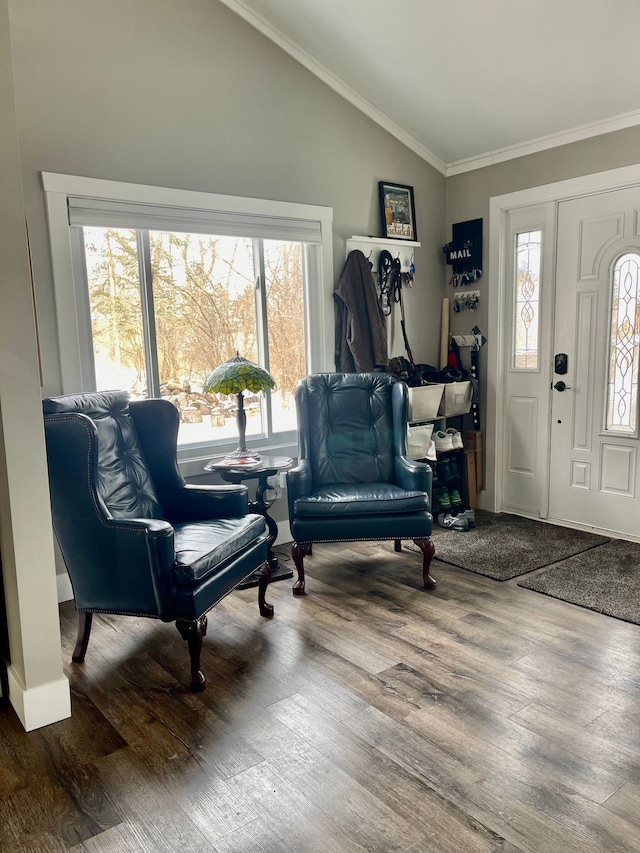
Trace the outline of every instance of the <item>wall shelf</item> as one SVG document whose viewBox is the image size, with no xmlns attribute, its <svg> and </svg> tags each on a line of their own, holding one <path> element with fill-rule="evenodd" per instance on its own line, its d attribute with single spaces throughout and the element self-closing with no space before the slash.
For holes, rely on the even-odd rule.
<svg viewBox="0 0 640 853">
<path fill-rule="evenodd" d="M 421 242 L 394 239 L 372 236 L 359 236 L 355 235 L 346 240 L 346 252 L 347 256 L 351 251 L 359 250 L 369 259 L 373 266 L 373 271 L 377 273 L 379 253 L 385 249 L 395 258 L 400 257 L 402 271 L 408 271 L 414 258 L 414 249 L 421 247 Z"/>
</svg>

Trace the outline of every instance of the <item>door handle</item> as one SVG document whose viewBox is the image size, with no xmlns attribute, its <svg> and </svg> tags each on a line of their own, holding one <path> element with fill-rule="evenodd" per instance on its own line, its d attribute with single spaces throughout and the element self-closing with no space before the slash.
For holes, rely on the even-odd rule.
<svg viewBox="0 0 640 853">
<path fill-rule="evenodd" d="M 566 390 L 570 390 L 571 386 L 566 385 L 564 381 L 560 380 L 559 381 L 555 383 L 552 387 L 559 392 L 563 392 Z"/>
</svg>

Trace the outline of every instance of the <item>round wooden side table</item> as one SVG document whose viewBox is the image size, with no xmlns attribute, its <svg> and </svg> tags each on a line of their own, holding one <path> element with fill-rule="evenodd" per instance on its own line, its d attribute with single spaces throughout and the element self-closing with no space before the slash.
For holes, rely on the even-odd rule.
<svg viewBox="0 0 640 853">
<path fill-rule="evenodd" d="M 265 518 L 269 533 L 268 559 L 272 574 L 270 582 L 292 578 L 294 571 L 280 566 L 278 559 L 272 549 L 278 534 L 278 525 L 268 512 L 273 502 L 269 497 L 269 493 L 273 491 L 267 482 L 268 478 L 292 467 L 293 461 L 290 457 L 274 456 L 262 456 L 259 460 L 249 463 L 235 463 L 223 458 L 214 459 L 205 465 L 205 471 L 217 473 L 226 483 L 241 484 L 246 480 L 257 479 L 258 483 L 254 500 L 249 502 L 251 510 L 260 514 Z M 259 584 L 259 569 L 239 585 L 237 589 L 244 589 Z"/>
</svg>

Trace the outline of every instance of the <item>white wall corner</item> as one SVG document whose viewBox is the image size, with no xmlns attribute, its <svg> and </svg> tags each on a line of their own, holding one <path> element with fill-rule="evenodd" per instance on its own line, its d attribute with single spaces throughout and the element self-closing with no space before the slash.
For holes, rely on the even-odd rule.
<svg viewBox="0 0 640 853">
<path fill-rule="evenodd" d="M 69 683 L 67 677 L 63 676 L 60 680 L 36 687 L 32 689 L 26 689 L 13 668 L 9 667 L 8 674 L 9 699 L 24 728 L 27 732 L 62 720 L 71 716 L 71 704 Z"/>
<path fill-rule="evenodd" d="M 64 573 L 56 574 L 57 596 L 58 603 L 69 601 L 74 599 L 71 581 L 65 569 Z"/>
<path fill-rule="evenodd" d="M 292 538 L 289 528 L 288 519 L 284 521 L 278 521 L 278 534 L 274 543 L 272 547 L 276 547 L 291 544 Z"/>
</svg>

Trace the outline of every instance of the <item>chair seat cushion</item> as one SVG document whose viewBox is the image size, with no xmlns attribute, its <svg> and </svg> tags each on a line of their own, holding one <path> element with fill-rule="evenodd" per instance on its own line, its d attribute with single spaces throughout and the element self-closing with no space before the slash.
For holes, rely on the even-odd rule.
<svg viewBox="0 0 640 853">
<path fill-rule="evenodd" d="M 174 577 L 177 584 L 186 585 L 200 582 L 213 573 L 223 569 L 228 562 L 236 557 L 255 541 L 265 534 L 266 526 L 264 518 L 260 515 L 251 513 L 239 518 L 219 519 L 188 523 L 174 524 L 175 548 Z"/>
<path fill-rule="evenodd" d="M 337 484 L 318 489 L 311 494 L 297 498 L 294 504 L 295 515 L 308 516 L 331 515 L 335 516 L 354 515 L 384 515 L 429 510 L 429 500 L 426 492 L 418 491 L 408 491 L 394 484 L 381 482 L 376 483 L 361 483 Z"/>
</svg>

